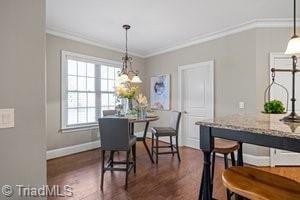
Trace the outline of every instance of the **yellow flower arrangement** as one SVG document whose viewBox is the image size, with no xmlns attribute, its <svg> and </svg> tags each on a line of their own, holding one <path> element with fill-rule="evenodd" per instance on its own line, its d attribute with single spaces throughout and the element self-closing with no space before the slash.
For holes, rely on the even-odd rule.
<svg viewBox="0 0 300 200">
<path fill-rule="evenodd" d="M 138 87 L 136 86 L 134 86 L 121 84 L 115 87 L 115 94 L 119 97 L 130 99 L 131 99 L 135 96 L 136 92 L 138 89 Z"/>
</svg>

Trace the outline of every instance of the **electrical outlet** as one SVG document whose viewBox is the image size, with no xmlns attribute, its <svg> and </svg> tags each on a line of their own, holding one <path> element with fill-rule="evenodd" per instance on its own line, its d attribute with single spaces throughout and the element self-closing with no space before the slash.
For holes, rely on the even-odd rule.
<svg viewBox="0 0 300 200">
<path fill-rule="evenodd" d="M 10 128 L 14 127 L 14 109 L 0 109 L 0 129 L 6 128 Z"/>
<path fill-rule="evenodd" d="M 245 103 L 243 102 L 239 102 L 239 107 L 240 109 L 244 109 L 245 107 Z"/>
</svg>

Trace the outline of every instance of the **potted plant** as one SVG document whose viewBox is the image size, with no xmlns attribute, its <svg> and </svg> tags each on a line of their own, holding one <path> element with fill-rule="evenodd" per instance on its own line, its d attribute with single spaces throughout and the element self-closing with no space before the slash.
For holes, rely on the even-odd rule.
<svg viewBox="0 0 300 200">
<path fill-rule="evenodd" d="M 284 113 L 285 109 L 285 108 L 282 102 L 278 100 L 271 100 L 267 102 L 264 105 L 264 109 L 265 113 L 279 114 Z"/>
</svg>

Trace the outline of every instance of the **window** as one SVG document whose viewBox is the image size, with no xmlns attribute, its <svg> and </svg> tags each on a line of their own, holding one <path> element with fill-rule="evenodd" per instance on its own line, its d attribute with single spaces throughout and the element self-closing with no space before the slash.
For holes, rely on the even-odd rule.
<svg viewBox="0 0 300 200">
<path fill-rule="evenodd" d="M 121 63 L 116 62 L 92 57 L 74 53 L 62 51 L 62 98 L 61 102 L 62 116 L 62 129 L 64 129 L 91 126 L 97 124 L 97 118 L 101 117 L 103 110 L 111 110 L 115 109 L 116 102 L 116 98 L 114 94 L 114 88 L 116 84 L 116 79 L 120 69 Z"/>
</svg>

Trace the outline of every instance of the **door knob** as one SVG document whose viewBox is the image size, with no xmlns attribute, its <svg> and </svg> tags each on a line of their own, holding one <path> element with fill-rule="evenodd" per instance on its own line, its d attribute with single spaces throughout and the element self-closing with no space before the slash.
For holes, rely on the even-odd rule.
<svg viewBox="0 0 300 200">
<path fill-rule="evenodd" d="M 186 114 L 189 112 L 185 111 L 182 113 Z"/>
</svg>

